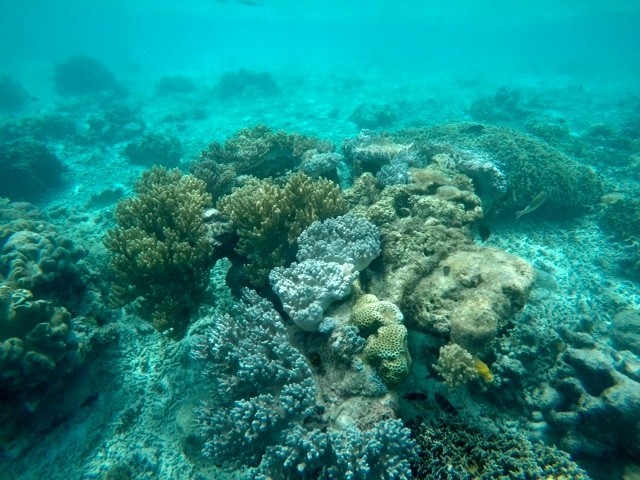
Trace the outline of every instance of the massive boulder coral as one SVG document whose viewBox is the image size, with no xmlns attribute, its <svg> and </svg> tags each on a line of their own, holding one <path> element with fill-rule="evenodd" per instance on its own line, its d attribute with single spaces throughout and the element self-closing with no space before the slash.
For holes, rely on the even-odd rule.
<svg viewBox="0 0 640 480">
<path fill-rule="evenodd" d="M 435 155 L 448 153 L 452 150 L 462 150 L 490 158 L 498 170 L 505 175 L 507 189 L 497 199 L 495 191 L 476 192 L 484 199 L 484 193 L 488 194 L 491 207 L 486 213 L 492 216 L 508 215 L 512 216 L 517 212 L 549 217 L 569 217 L 583 212 L 596 204 L 603 193 L 603 183 L 594 171 L 537 138 L 511 129 L 474 123 L 457 123 L 407 130 L 393 135 L 393 141 L 402 144 L 411 144 L 423 159 L 431 162 Z M 482 183 L 486 168 L 478 171 L 478 182 Z M 473 175 L 467 164 L 462 166 L 466 174 Z"/>
<path fill-rule="evenodd" d="M 45 144 L 29 138 L 25 138 L 6 143 L 0 143 L 0 165 L 2 165 L 2 175 L 0 175 L 0 197 L 7 197 L 14 201 L 32 201 L 41 200 L 43 196 L 61 186 L 65 167 L 55 154 L 50 151 Z"/>
<path fill-rule="evenodd" d="M 9 284 L 36 292 L 49 293 L 57 287 L 62 291 L 65 287 L 64 282 L 70 286 L 78 281 L 79 270 L 77 262 L 86 256 L 86 251 L 76 246 L 70 239 L 60 235 L 52 227 L 41 222 L 36 224 L 15 222 L 12 229 L 10 223 L 6 231 L 0 233 L 0 239 L 3 243 L 0 253 L 0 269 Z"/>
<path fill-rule="evenodd" d="M 407 322 L 410 328 L 436 335 L 447 337 L 470 352 L 477 354 L 485 350 L 514 312 L 523 307 L 533 284 L 534 274 L 532 267 L 524 261 L 503 251 L 491 248 L 470 247 L 456 252 L 443 259 L 432 273 L 422 278 L 411 288 L 406 291 L 401 305 L 407 316 Z"/>
<path fill-rule="evenodd" d="M 301 233 L 316 220 L 321 220 L 346 213 L 347 205 L 337 185 L 330 181 L 322 179 L 314 180 L 302 173 L 296 173 L 288 178 L 283 186 L 269 179 L 263 180 L 250 180 L 245 185 L 219 201 L 217 205 L 221 212 L 231 218 L 238 238 L 235 250 L 243 259 L 242 273 L 246 283 L 261 289 L 267 285 L 269 272 L 275 267 L 285 265 L 294 258 L 296 241 Z"/>
<path fill-rule="evenodd" d="M 54 306 L 51 302 L 44 300 L 36 300 L 29 290 L 11 287 L 5 284 L 0 286 L 0 391 L 0 405 L 30 402 L 37 402 L 42 399 L 43 395 L 59 384 L 65 375 L 82 365 L 84 359 L 81 349 L 81 345 L 72 327 L 71 316 L 66 309 Z"/>
<path fill-rule="evenodd" d="M 124 305 L 142 296 L 144 310 L 151 315 L 154 326 L 160 331 L 169 330 L 174 337 L 182 337 L 189 322 L 190 313 L 197 305 L 208 283 L 209 271 L 212 262 L 211 245 L 203 218 L 205 209 L 210 203 L 211 197 L 206 193 L 204 183 L 192 176 L 182 174 L 178 169 L 168 170 L 161 167 L 155 167 L 144 173 L 135 186 L 136 196 L 120 201 L 116 209 L 117 226 L 106 234 L 105 244 L 111 253 L 111 263 L 119 283 L 113 286 L 114 300 L 117 305 Z"/>
</svg>

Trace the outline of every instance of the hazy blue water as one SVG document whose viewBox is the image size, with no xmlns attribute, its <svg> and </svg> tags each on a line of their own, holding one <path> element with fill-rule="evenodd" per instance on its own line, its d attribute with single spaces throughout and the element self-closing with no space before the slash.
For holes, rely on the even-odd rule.
<svg viewBox="0 0 640 480">
<path fill-rule="evenodd" d="M 59 61 L 79 52 L 93 55 L 117 70 L 137 65 L 150 70 L 167 71 L 197 67 L 282 69 L 312 67 L 325 71 L 335 69 L 387 68 L 400 72 L 428 74 L 434 70 L 458 72 L 477 71 L 490 74 L 520 74 L 530 72 L 625 75 L 640 73 L 640 37 L 637 26 L 640 22 L 640 2 L 586 1 L 431 1 L 371 1 L 329 2 L 257 0 L 255 6 L 238 3 L 195 0 L 181 2 L 62 0 L 56 2 L 4 0 L 0 8 L 0 67 L 43 61 Z"/>
</svg>

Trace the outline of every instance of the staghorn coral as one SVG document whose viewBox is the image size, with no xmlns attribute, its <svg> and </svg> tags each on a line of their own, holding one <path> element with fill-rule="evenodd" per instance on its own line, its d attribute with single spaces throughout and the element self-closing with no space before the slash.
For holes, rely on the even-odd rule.
<svg viewBox="0 0 640 480">
<path fill-rule="evenodd" d="M 171 330 L 171 336 L 181 337 L 188 325 L 190 312 L 197 306 L 207 284 L 211 259 L 211 245 L 207 236 L 203 218 L 204 210 L 211 200 L 205 189 L 203 182 L 176 169 L 168 170 L 162 167 L 155 167 L 144 173 L 135 186 L 136 196 L 120 201 L 116 209 L 117 227 L 109 231 L 105 239 L 105 245 L 111 252 L 111 263 L 120 283 L 113 286 L 114 300 L 118 305 L 124 305 L 139 297 L 143 297 L 143 306 L 147 312 L 151 312 L 152 322 L 159 331 Z"/>
<path fill-rule="evenodd" d="M 468 425 L 459 420 L 449 417 L 423 422 L 415 426 L 414 431 L 417 442 L 421 450 L 418 461 L 415 466 L 415 479 L 420 480 L 461 479 L 475 478 L 482 479 L 553 479 L 589 480 L 589 476 L 564 452 L 556 448 L 537 442 L 531 442 L 523 435 L 506 428 L 489 425 Z"/>
<path fill-rule="evenodd" d="M 252 291 L 245 290 L 242 299 L 233 315 L 215 317 L 213 326 L 206 332 L 194 355 L 204 361 L 205 374 L 212 379 L 215 387 L 213 397 L 198 413 L 200 430 L 205 438 L 205 452 L 216 464 L 231 466 L 246 465 L 257 466 L 268 447 L 277 443 L 283 433 L 297 423 L 301 423 L 312 415 L 315 404 L 315 386 L 311 378 L 311 371 L 303 355 L 290 344 L 284 325 L 271 304 Z"/>
<path fill-rule="evenodd" d="M 243 267 L 243 273 L 250 285 L 260 288 L 266 286 L 270 270 L 277 266 L 285 265 L 292 256 L 292 251 L 301 232 L 315 221 L 343 214 L 347 211 L 346 203 L 338 187 L 332 182 L 324 179 L 313 180 L 302 173 L 296 173 L 290 177 L 282 187 L 271 180 L 251 180 L 245 185 L 219 201 L 217 206 L 222 213 L 230 217 L 236 230 L 238 237 L 236 252 L 243 257 L 246 263 Z"/>
</svg>

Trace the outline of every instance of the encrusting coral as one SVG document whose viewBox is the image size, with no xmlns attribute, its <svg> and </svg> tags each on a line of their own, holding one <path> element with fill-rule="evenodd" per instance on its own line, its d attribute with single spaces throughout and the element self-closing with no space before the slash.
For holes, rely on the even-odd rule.
<svg viewBox="0 0 640 480">
<path fill-rule="evenodd" d="M 204 209 L 210 204 L 211 198 L 205 190 L 204 183 L 192 176 L 182 174 L 178 169 L 168 170 L 162 167 L 155 167 L 144 173 L 135 186 L 136 196 L 120 201 L 116 209 L 117 226 L 106 234 L 105 245 L 111 252 L 111 263 L 120 283 L 113 286 L 113 299 L 117 305 L 124 305 L 139 297 L 143 297 L 143 306 L 151 315 L 154 326 L 160 331 L 170 330 L 172 336 L 181 338 L 189 322 L 189 315 L 197 305 L 207 285 L 211 263 L 211 246 L 203 219 Z"/>
<path fill-rule="evenodd" d="M 292 260 L 297 239 L 304 229 L 314 222 L 346 213 L 348 207 L 338 186 L 331 181 L 323 179 L 313 180 L 302 173 L 296 173 L 288 178 L 283 186 L 270 179 L 260 180 L 249 180 L 245 185 L 219 201 L 217 205 L 221 212 L 231 218 L 238 237 L 236 252 L 244 259 L 243 272 L 249 285 L 259 288 L 266 286 L 269 273 L 274 267 L 281 266 Z"/>
</svg>

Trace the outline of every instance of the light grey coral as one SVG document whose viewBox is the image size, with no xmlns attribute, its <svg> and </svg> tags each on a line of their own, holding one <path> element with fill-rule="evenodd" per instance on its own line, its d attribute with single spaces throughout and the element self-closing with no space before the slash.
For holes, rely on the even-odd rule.
<svg viewBox="0 0 640 480">
<path fill-rule="evenodd" d="M 298 263 L 294 263 L 288 268 L 279 267 L 272 270 L 270 274 L 270 281 L 273 289 L 282 302 L 284 310 L 299 327 L 307 331 L 317 331 L 323 321 L 323 312 L 332 303 L 345 297 L 350 294 L 352 282 L 357 278 L 357 272 L 353 271 L 351 264 L 308 259 Z"/>
<path fill-rule="evenodd" d="M 355 270 L 360 271 L 366 268 L 380 253 L 380 233 L 378 228 L 372 223 L 362 217 L 350 213 L 336 218 L 321 221 L 317 221 L 310 225 L 298 238 L 298 252 L 297 257 L 298 261 L 312 259 L 343 264 L 352 264 Z"/>
<path fill-rule="evenodd" d="M 293 263 L 289 268 L 279 267 L 272 270 L 269 277 L 272 288 L 279 297 L 285 311 L 300 328 L 307 331 L 317 331 L 323 327 L 323 313 L 331 304 L 350 294 L 352 282 L 358 277 L 358 272 L 366 268 L 380 253 L 379 229 L 365 218 L 350 214 L 331 219 L 313 222 L 298 238 L 298 263 Z"/>
</svg>

